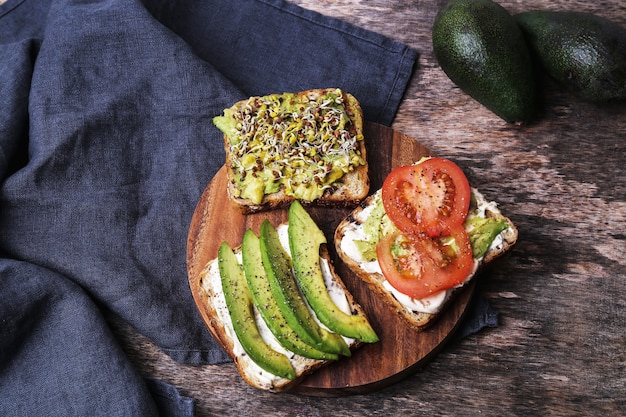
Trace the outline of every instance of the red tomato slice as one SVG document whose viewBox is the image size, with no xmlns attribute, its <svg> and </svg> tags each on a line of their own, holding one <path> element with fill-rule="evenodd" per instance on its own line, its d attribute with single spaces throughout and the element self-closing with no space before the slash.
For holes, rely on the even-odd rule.
<svg viewBox="0 0 626 417">
<path fill-rule="evenodd" d="M 447 159 L 439 158 L 431 158 L 419 164 L 399 167 L 391 171 L 385 180 L 382 187 L 382 197 L 385 210 L 388 216 L 397 227 L 406 234 L 425 234 L 431 237 L 447 235 L 447 230 L 452 226 L 462 224 L 467 216 L 470 202 L 470 186 L 464 173 L 457 165 Z"/>
<path fill-rule="evenodd" d="M 471 246 L 468 236 L 462 225 L 451 226 L 449 238 L 435 238 L 408 236 L 398 233 L 383 237 L 377 245 L 377 258 L 384 276 L 395 289 L 404 294 L 416 299 L 424 298 L 442 290 L 450 289 L 463 283 L 473 270 L 473 262 Z M 454 239 L 454 244 L 444 244 L 450 242 L 450 238 Z"/>
</svg>

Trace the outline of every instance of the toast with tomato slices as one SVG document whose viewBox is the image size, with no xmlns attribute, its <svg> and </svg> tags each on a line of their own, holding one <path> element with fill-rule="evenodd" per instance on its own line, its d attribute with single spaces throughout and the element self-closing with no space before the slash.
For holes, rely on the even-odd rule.
<svg viewBox="0 0 626 417">
<path fill-rule="evenodd" d="M 510 250 L 517 241 L 518 233 L 517 228 L 509 218 L 503 215 L 495 202 L 489 201 L 477 190 L 467 185 L 470 199 L 467 203 L 467 214 L 462 221 L 456 219 L 463 227 L 471 245 L 471 266 L 464 268 L 464 273 L 448 288 L 431 290 L 427 296 L 413 296 L 407 294 L 408 290 L 400 285 L 411 281 L 396 282 L 400 278 L 394 273 L 389 273 L 389 265 L 385 266 L 387 274 L 383 273 L 382 263 L 389 262 L 379 243 L 392 235 L 402 236 L 407 234 L 402 232 L 389 217 L 388 211 L 383 203 L 383 189 L 378 190 L 368 198 L 339 224 L 335 232 L 334 241 L 336 250 L 341 260 L 394 310 L 409 325 L 419 331 L 428 327 L 452 301 L 459 289 L 468 283 L 487 265 Z M 416 239 L 431 239 L 443 245 L 434 248 L 450 246 L 450 238 L 428 237 L 424 231 Z M 410 250 L 416 250 L 415 255 L 409 252 L 407 259 L 423 259 L 425 255 L 415 249 L 423 246 L 417 245 L 407 245 Z M 422 195 L 423 191 L 414 195 Z M 433 248 L 430 244 L 425 247 Z"/>
</svg>

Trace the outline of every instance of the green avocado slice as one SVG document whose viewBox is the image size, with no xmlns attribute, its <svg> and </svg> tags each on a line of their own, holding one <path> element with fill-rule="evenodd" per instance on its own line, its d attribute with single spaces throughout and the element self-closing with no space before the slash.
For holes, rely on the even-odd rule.
<svg viewBox="0 0 626 417">
<path fill-rule="evenodd" d="M 262 261 L 260 241 L 252 230 L 248 229 L 244 234 L 242 246 L 242 263 L 244 268 L 246 280 L 251 291 L 252 298 L 257 309 L 270 330 L 282 346 L 288 350 L 302 356 L 313 359 L 321 359 L 325 360 L 338 359 L 339 355 L 321 351 L 303 342 L 288 324 L 272 294 L 270 285 Z"/>
<path fill-rule="evenodd" d="M 320 245 L 327 243 L 326 237 L 302 205 L 296 200 L 291 205 L 289 211 L 289 220 L 288 235 L 295 277 L 307 301 L 321 322 L 331 330 L 344 336 L 360 340 L 369 343 L 377 342 L 379 339 L 365 316 L 347 314 L 340 309 L 330 297 L 324 279 L 320 264 Z"/>
<path fill-rule="evenodd" d="M 235 333 L 244 350 L 257 365 L 274 375 L 289 379 L 296 379 L 295 371 L 288 358 L 283 354 L 272 349 L 262 338 L 255 321 L 252 296 L 246 282 L 243 270 L 231 248 L 225 242 L 220 245 L 218 252 L 218 263 L 223 291 Z"/>
<path fill-rule="evenodd" d="M 485 255 L 493 241 L 499 234 L 508 228 L 507 222 L 502 218 L 489 217 L 485 218 L 476 216 L 468 216 L 464 226 L 468 229 L 468 235 L 472 248 L 474 258 L 481 258 Z"/>
<path fill-rule="evenodd" d="M 318 325 L 301 294 L 294 277 L 290 258 L 283 248 L 276 230 L 266 219 L 261 225 L 260 234 L 261 251 L 263 263 L 273 295 L 290 327 L 294 330 L 303 341 L 321 351 L 349 356 L 351 352 L 347 344 L 339 334 L 330 332 Z"/>
</svg>

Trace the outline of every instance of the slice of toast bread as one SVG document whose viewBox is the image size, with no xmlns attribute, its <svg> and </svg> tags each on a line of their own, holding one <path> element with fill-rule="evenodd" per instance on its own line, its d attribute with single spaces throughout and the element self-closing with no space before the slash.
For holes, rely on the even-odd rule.
<svg viewBox="0 0 626 417">
<path fill-rule="evenodd" d="M 204 300 L 203 307 L 211 319 L 207 324 L 209 330 L 225 351 L 233 360 L 242 378 L 250 385 L 258 389 L 276 392 L 286 391 L 295 387 L 308 375 L 320 368 L 334 362 L 334 360 L 312 359 L 298 355 L 285 349 L 271 333 L 257 310 L 256 315 L 257 326 L 267 343 L 276 350 L 287 355 L 296 373 L 296 378 L 292 380 L 275 376 L 259 367 L 244 351 L 236 336 L 227 307 L 221 284 L 217 259 L 212 259 L 200 274 L 200 296 Z M 346 298 L 347 313 L 355 315 L 365 315 L 363 309 L 355 300 L 333 267 L 326 247 L 323 245 L 320 250 L 321 261 L 326 262 L 333 281 L 333 288 L 342 288 Z M 360 340 L 345 338 L 346 342 L 351 350 L 355 350 L 363 344 Z M 237 256 L 241 257 L 241 246 L 233 250 Z M 279 228 L 287 226 L 282 224 Z"/>
<path fill-rule="evenodd" d="M 339 89 L 330 88 L 309 90 L 296 93 L 284 93 L 246 99 L 236 103 L 213 122 L 223 131 L 228 181 L 228 196 L 246 213 L 250 213 L 284 207 L 297 198 L 304 204 L 308 204 L 355 207 L 369 193 L 369 181 L 365 142 L 363 138 L 363 117 L 360 105 L 355 97 Z M 260 192 L 257 181 L 253 187 L 244 183 L 244 178 L 251 175 L 264 178 L 265 190 Z M 331 165 L 345 158 L 359 160 L 347 165 L 341 161 L 344 173 L 338 178 L 338 171 L 330 172 Z M 315 192 L 303 191 L 302 184 L 308 181 Z M 328 97 L 335 97 L 336 102 L 330 106 Z M 275 182 L 279 186 L 269 186 L 268 182 Z M 336 109 L 332 111 L 325 110 L 333 105 Z M 276 155 L 268 156 L 270 151 Z"/>
<path fill-rule="evenodd" d="M 365 282 L 372 291 L 380 295 L 387 305 L 409 325 L 417 330 L 422 330 L 430 326 L 452 300 L 460 288 L 454 288 L 438 295 L 440 306 L 434 311 L 427 312 L 413 310 L 404 304 L 391 292 L 381 271 L 368 270 L 361 261 L 352 257 L 346 247 L 346 240 L 350 238 L 350 231 L 362 227 L 367 215 L 368 207 L 372 205 L 377 197 L 376 193 L 371 195 L 337 226 L 335 233 L 334 240 L 337 253 L 340 258 L 359 278 Z M 505 220 L 508 226 L 492 244 L 482 258 L 475 261 L 474 269 L 471 275 L 466 279 L 465 283 L 469 282 L 478 273 L 490 263 L 510 250 L 517 240 L 518 232 L 512 221 L 503 215 L 494 202 L 487 202 L 477 190 L 473 189 L 472 191 L 477 200 L 484 206 L 484 217 L 497 217 Z M 423 302 L 428 305 L 429 301 L 427 299 Z"/>
</svg>

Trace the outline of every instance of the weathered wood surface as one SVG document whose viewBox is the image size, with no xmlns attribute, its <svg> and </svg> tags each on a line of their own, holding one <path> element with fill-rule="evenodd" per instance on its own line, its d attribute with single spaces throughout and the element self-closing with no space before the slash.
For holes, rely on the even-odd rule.
<svg viewBox="0 0 626 417">
<path fill-rule="evenodd" d="M 450 345 L 416 374 L 377 393 L 341 398 L 320 398 L 259 392 L 245 385 L 232 365 L 196 367 L 176 364 L 149 342 L 118 322 L 115 328 L 130 355 L 143 374 L 164 379 L 179 387 L 182 393 L 198 399 L 198 415 L 350 416 L 355 415 L 479 415 L 500 416 L 523 415 L 626 415 L 626 199 L 624 158 L 626 154 L 626 105 L 599 106 L 585 103 L 557 89 L 550 81 L 546 86 L 546 103 L 538 122 L 523 128 L 509 126 L 456 88 L 439 68 L 431 51 L 431 26 L 437 11 L 444 1 L 384 0 L 361 2 L 350 0 L 293 0 L 297 4 L 360 25 L 411 45 L 420 52 L 419 63 L 392 128 L 416 138 L 438 155 L 453 159 L 467 172 L 472 182 L 488 196 L 499 201 L 502 209 L 519 226 L 520 238 L 512 254 L 498 261 L 497 267 L 482 275 L 476 292 L 487 298 L 500 313 L 500 325 Z M 601 1 L 529 0 L 499 2 L 512 13 L 533 9 L 590 11 L 626 26 L 626 4 L 619 0 Z"/>
</svg>

